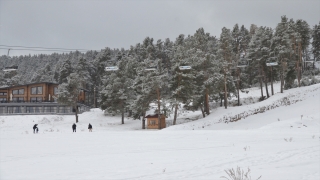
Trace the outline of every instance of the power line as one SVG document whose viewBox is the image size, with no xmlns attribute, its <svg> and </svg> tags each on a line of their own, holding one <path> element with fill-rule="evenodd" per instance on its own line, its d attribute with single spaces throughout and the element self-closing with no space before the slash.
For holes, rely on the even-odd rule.
<svg viewBox="0 0 320 180">
<path fill-rule="evenodd" d="M 16 46 L 4 45 L 0 45 L 0 47 L 8 47 L 5 49 L 12 48 L 29 48 L 27 49 L 23 49 L 25 50 L 38 49 L 42 49 L 46 50 L 44 49 L 53 50 L 64 50 L 79 51 L 92 51 L 88 49 L 78 49 L 62 48 L 56 48 L 40 47 L 36 47 L 20 46 Z"/>
<path fill-rule="evenodd" d="M 10 49 L 11 51 L 14 50 L 21 50 L 36 51 L 47 51 L 62 52 L 66 52 L 75 51 L 77 50 L 60 50 L 48 49 L 30 49 L 16 48 L 1 48 L 0 46 L 0 49 L 6 49 L 6 50 Z M 87 50 L 78 50 L 77 51 L 82 52 L 89 51 Z"/>
</svg>

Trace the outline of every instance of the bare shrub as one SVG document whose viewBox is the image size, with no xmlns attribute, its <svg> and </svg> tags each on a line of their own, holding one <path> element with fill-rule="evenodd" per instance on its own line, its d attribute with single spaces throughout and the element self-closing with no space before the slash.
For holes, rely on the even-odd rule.
<svg viewBox="0 0 320 180">
<path fill-rule="evenodd" d="M 238 166 L 236 170 L 232 169 L 234 168 L 230 169 L 224 171 L 228 174 L 229 178 L 224 176 L 223 176 L 219 178 L 223 178 L 229 180 L 252 180 L 250 174 L 250 169 L 249 167 L 247 172 L 243 172 L 245 171 L 239 167 Z M 259 180 L 261 177 L 261 176 L 257 179 L 255 180 Z"/>
</svg>

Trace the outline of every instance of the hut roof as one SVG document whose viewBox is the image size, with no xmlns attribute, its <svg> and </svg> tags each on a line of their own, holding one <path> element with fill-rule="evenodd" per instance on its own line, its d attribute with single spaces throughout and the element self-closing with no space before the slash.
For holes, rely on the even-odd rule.
<svg viewBox="0 0 320 180">
<path fill-rule="evenodd" d="M 157 118 L 158 116 L 158 114 L 150 114 L 146 116 L 144 117 L 146 118 Z M 160 116 L 164 115 L 165 114 L 160 114 Z"/>
</svg>

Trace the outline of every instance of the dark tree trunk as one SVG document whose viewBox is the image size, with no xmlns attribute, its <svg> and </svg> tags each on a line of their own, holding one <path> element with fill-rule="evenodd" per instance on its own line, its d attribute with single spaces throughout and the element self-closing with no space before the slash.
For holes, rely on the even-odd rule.
<svg viewBox="0 0 320 180">
<path fill-rule="evenodd" d="M 268 84 L 268 79 L 266 74 L 264 70 L 263 72 L 264 76 L 264 79 L 266 91 L 267 98 L 269 98 L 268 86 L 267 82 Z"/>
<path fill-rule="evenodd" d="M 74 106 L 75 110 L 76 122 L 77 124 L 78 122 L 78 110 L 77 106 L 78 105 Z"/>
<path fill-rule="evenodd" d="M 267 78 L 265 78 L 265 85 L 267 98 L 271 97 L 269 95 L 268 89 Z"/>
<path fill-rule="evenodd" d="M 147 112 L 143 112 L 142 123 L 142 129 L 145 129 L 145 113 Z"/>
<path fill-rule="evenodd" d="M 227 102 L 228 104 L 227 99 L 227 86 L 226 77 L 226 73 L 224 76 L 224 91 L 225 89 L 224 96 L 224 104 L 226 110 L 227 108 Z"/>
<path fill-rule="evenodd" d="M 121 100 L 121 104 L 122 108 L 121 115 L 122 116 L 121 119 L 121 124 L 124 124 L 124 115 L 125 111 L 124 104 L 124 100 Z"/>
<path fill-rule="evenodd" d="M 274 95 L 273 82 L 273 71 L 272 73 L 273 69 L 271 65 L 271 87 L 272 95 Z"/>
<path fill-rule="evenodd" d="M 209 97 L 208 88 L 206 88 L 205 101 L 205 111 L 208 116 L 210 114 L 209 105 Z"/>
<path fill-rule="evenodd" d="M 178 108 L 178 104 L 175 105 L 174 117 L 173 121 L 173 125 L 176 125 L 177 113 Z"/>
<path fill-rule="evenodd" d="M 240 106 L 240 92 L 239 94 L 240 88 L 240 69 L 238 69 L 238 75 L 237 86 L 238 100 L 238 106 Z"/>
<path fill-rule="evenodd" d="M 160 111 L 161 113 L 160 108 L 160 92 L 159 87 L 157 87 L 157 91 L 158 101 L 158 129 L 161 129 L 161 124 Z"/>
<path fill-rule="evenodd" d="M 280 84 L 281 88 L 280 86 L 280 92 L 283 93 L 284 79 L 284 66 L 282 62 L 282 58 L 281 61 L 281 65 L 280 78 L 281 82 Z"/>
<path fill-rule="evenodd" d="M 122 124 L 124 124 L 124 110 L 122 110 L 121 116 L 122 114 L 121 123 Z"/>
<path fill-rule="evenodd" d="M 262 78 L 261 67 L 259 70 L 259 78 L 261 93 L 261 99 L 262 101 L 264 96 L 263 93 L 263 89 Z"/>
<path fill-rule="evenodd" d="M 203 109 L 202 105 L 200 105 L 201 113 L 202 111 L 203 119 L 205 117 L 205 113 Z"/>
</svg>

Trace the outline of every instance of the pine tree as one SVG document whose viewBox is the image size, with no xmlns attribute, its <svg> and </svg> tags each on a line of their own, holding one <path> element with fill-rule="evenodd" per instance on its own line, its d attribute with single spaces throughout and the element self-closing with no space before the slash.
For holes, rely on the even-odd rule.
<svg viewBox="0 0 320 180">
<path fill-rule="evenodd" d="M 68 82 L 67 78 L 73 71 L 71 64 L 71 63 L 70 59 L 67 59 L 64 63 L 62 67 L 61 68 L 59 78 L 59 84 L 66 83 Z"/>
<path fill-rule="evenodd" d="M 266 63 L 270 58 L 271 49 L 270 48 L 271 45 L 272 31 L 270 28 L 263 27 L 259 27 L 256 31 L 251 40 L 249 44 L 248 53 L 248 58 L 252 60 L 250 60 L 250 65 L 252 73 L 255 77 L 258 77 L 260 85 L 261 91 L 261 100 L 265 99 L 264 98 L 263 91 L 263 85 L 262 81 L 263 79 L 265 84 L 266 90 L 266 94 L 268 98 L 269 96 L 267 84 L 268 80 L 267 76 L 268 72 L 268 67 L 267 69 Z"/>
<path fill-rule="evenodd" d="M 311 35 L 311 30 L 309 24 L 305 21 L 301 19 L 297 19 L 295 24 L 297 33 L 298 33 L 300 38 L 298 39 L 299 55 L 300 62 L 302 63 L 303 56 L 306 61 L 308 59 L 307 54 L 307 49 L 310 43 Z M 303 69 L 305 69 L 306 64 L 303 64 Z"/>
<path fill-rule="evenodd" d="M 287 63 L 290 57 L 290 53 L 292 53 L 292 50 L 290 44 L 290 39 L 289 35 L 287 31 L 288 27 L 288 20 L 286 16 L 282 16 L 281 18 L 281 22 L 277 25 L 272 41 L 271 48 L 272 46 L 272 54 L 274 54 L 278 60 L 278 64 L 279 64 L 278 68 L 280 72 L 280 82 L 281 80 L 280 87 L 280 92 L 283 93 L 284 83 L 285 76 L 287 72 Z"/>
<path fill-rule="evenodd" d="M 79 78 L 81 82 L 81 87 L 85 89 L 91 85 L 92 84 L 90 74 L 90 69 L 94 68 L 90 66 L 90 65 L 84 57 L 80 57 L 78 64 L 76 64 L 75 70 L 79 76 Z"/>
<path fill-rule="evenodd" d="M 193 96 L 193 92 L 194 86 L 193 88 L 194 75 L 190 72 L 192 72 L 192 69 L 184 70 L 180 70 L 179 67 L 182 66 L 191 66 L 192 61 L 191 63 L 189 56 L 188 56 L 186 47 L 184 41 L 184 36 L 182 33 L 176 40 L 174 46 L 174 56 L 172 59 L 170 64 L 172 65 L 170 70 L 172 77 L 170 83 L 171 96 L 170 96 L 172 107 L 173 105 L 174 110 L 174 114 L 173 125 L 177 124 L 176 123 L 177 117 L 177 113 L 181 103 L 187 104 L 188 105 L 190 104 L 192 99 L 190 98 Z M 190 67 L 193 68 L 195 67 Z"/>
<path fill-rule="evenodd" d="M 78 101 L 78 97 L 80 93 L 81 89 L 81 81 L 79 81 L 78 74 L 76 73 L 72 73 L 66 78 L 68 82 L 64 82 L 58 86 L 57 99 L 58 102 L 65 105 L 72 106 L 75 111 L 76 121 L 77 124 L 78 122 L 78 104 L 77 106 Z"/>
<path fill-rule="evenodd" d="M 320 61 L 320 21 L 319 24 L 314 25 L 312 32 L 312 52 L 315 60 Z"/>
<path fill-rule="evenodd" d="M 223 76 L 216 76 L 220 78 L 216 80 L 223 86 L 220 86 L 220 92 L 224 92 L 224 105 L 227 110 L 227 96 L 229 96 L 231 92 L 234 92 L 235 88 L 233 87 L 235 87 L 232 76 L 231 75 L 231 65 L 235 64 L 236 60 L 233 52 L 232 49 L 232 39 L 231 35 L 230 30 L 224 27 L 222 30 L 219 41 L 218 49 L 217 54 L 217 60 L 218 66 L 220 69 L 221 74 L 223 74 Z"/>
<path fill-rule="evenodd" d="M 118 57 L 118 61 L 117 65 L 120 70 L 108 72 L 108 76 L 104 80 L 104 87 L 101 93 L 101 108 L 107 112 L 113 114 L 121 114 L 121 123 L 124 124 L 124 114 L 128 107 L 129 107 L 129 103 L 132 99 L 132 90 L 131 88 L 134 82 L 135 74 L 135 68 L 134 63 L 132 63 L 131 57 L 129 57 L 120 53 Z"/>
</svg>

